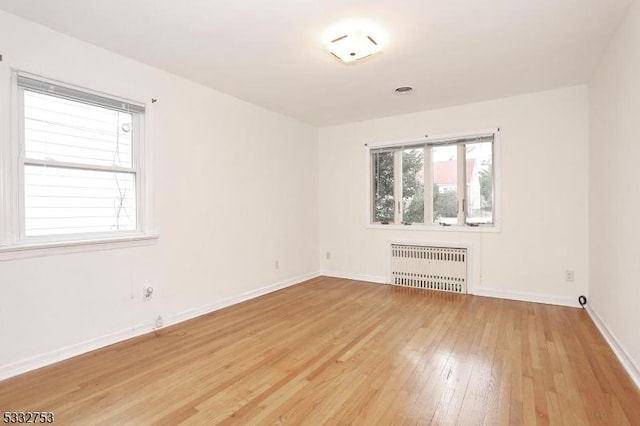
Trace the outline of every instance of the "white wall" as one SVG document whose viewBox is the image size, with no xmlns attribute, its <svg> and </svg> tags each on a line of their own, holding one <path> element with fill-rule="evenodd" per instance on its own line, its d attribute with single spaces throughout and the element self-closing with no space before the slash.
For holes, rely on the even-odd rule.
<svg viewBox="0 0 640 426">
<path fill-rule="evenodd" d="M 472 285 L 475 293 L 576 305 L 577 296 L 587 293 L 588 274 L 587 259 L 587 144 L 587 87 L 580 86 L 503 99 L 320 129 L 320 234 L 321 268 L 329 274 L 382 281 L 386 278 L 388 240 L 405 240 L 435 242 L 460 242 L 473 244 L 473 268 Z M 364 143 L 472 131 L 497 127 L 501 129 L 502 230 L 498 233 L 487 233 L 367 229 L 367 194 L 369 190 Z M 575 270 L 575 282 L 565 282 L 566 269 Z M 331 261 L 324 258 L 327 251 L 331 251 Z"/>
<path fill-rule="evenodd" d="M 0 64 L 0 110 L 4 126 L 1 143 L 6 143 L 10 67 L 139 101 L 159 100 L 152 108 L 156 207 L 159 241 L 150 246 L 0 262 L 0 377 L 148 329 L 159 313 L 169 321 L 250 291 L 317 272 L 317 130 L 309 126 L 17 18 L 0 11 L 0 37 L 3 60 Z M 151 283 L 157 289 L 152 301 L 142 302 L 142 285 Z M 274 268 L 276 258 L 281 268 Z"/>
<path fill-rule="evenodd" d="M 591 302 L 639 360 L 640 348 L 625 325 L 631 315 L 631 277 L 638 265 L 632 262 L 632 248 L 620 244 L 634 222 L 631 208 L 619 226 L 608 205 L 628 207 L 633 171 L 592 160 L 591 183 L 593 189 L 618 185 L 620 190 L 593 195 L 591 229 L 588 225 L 587 87 L 581 86 L 320 129 L 312 127 L 0 12 L 0 37 L 4 59 L 0 64 L 0 119 L 7 124 L 10 67 L 136 100 L 159 99 L 152 107 L 157 222 L 160 239 L 150 246 L 0 262 L 0 341 L 12 343 L 0 345 L 0 377 L 149 329 L 157 314 L 176 320 L 272 284 L 292 281 L 321 269 L 330 274 L 385 281 L 388 241 L 465 242 L 473 246 L 473 292 L 573 305 L 578 295 L 587 294 L 589 230 L 598 243 L 593 245 Z M 368 179 L 364 143 L 493 128 L 501 127 L 502 221 L 499 233 L 371 230 L 366 228 Z M 619 48 L 612 48 L 591 88 L 591 114 L 601 118 L 592 123 L 592 159 L 605 158 L 631 165 L 638 129 L 627 112 L 622 119 L 607 111 L 637 106 L 638 97 L 627 97 L 627 91 L 638 90 L 638 56 L 629 43 L 629 24 Z M 152 302 L 141 301 L 142 285 L 153 284 L 157 290 Z M 604 285 L 617 285 L 621 292 L 608 304 Z M 564 282 L 564 271 L 575 270 L 575 283 Z M 621 267 L 613 284 L 609 267 Z M 626 130 L 611 141 L 608 136 L 619 132 L 620 119 Z M 605 150 L 602 135 L 618 149 Z M 615 70 L 633 65 L 633 72 Z"/>
<path fill-rule="evenodd" d="M 640 194 L 639 188 L 640 156 L 640 4 L 636 1 L 632 6 L 609 46 L 589 86 L 590 116 L 590 160 L 589 164 L 590 212 L 590 306 L 626 355 L 630 364 L 634 365 L 636 382 L 640 385 L 640 333 L 637 328 L 640 323 L 640 250 L 638 246 L 640 239 Z"/>
</svg>

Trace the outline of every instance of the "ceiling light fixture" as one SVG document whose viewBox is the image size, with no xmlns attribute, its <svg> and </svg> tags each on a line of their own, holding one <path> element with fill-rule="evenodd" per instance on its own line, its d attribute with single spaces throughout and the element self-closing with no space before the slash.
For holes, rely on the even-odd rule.
<svg viewBox="0 0 640 426">
<path fill-rule="evenodd" d="M 333 38 L 328 46 L 329 52 L 336 58 L 345 63 L 351 63 L 368 57 L 380 51 L 380 47 L 373 37 L 359 30 Z"/>
<path fill-rule="evenodd" d="M 326 29 L 321 36 L 321 42 L 325 49 L 329 53 L 341 62 L 345 64 L 356 63 L 379 52 L 387 46 L 389 40 L 388 34 L 380 25 L 373 21 L 366 19 L 357 18 L 343 20 L 335 23 Z"/>
</svg>

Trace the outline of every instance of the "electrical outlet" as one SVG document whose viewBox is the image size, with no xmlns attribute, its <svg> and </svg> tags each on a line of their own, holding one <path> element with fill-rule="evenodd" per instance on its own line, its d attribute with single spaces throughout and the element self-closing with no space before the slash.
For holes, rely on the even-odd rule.
<svg viewBox="0 0 640 426">
<path fill-rule="evenodd" d="M 277 259 L 274 264 L 276 270 L 280 269 L 279 268 L 279 262 Z"/>
<path fill-rule="evenodd" d="M 325 255 L 326 260 L 331 260 L 331 255 L 330 251 L 327 251 Z"/>
<path fill-rule="evenodd" d="M 155 328 L 157 329 L 162 328 L 164 324 L 162 316 L 159 315 L 156 319 L 155 322 Z"/>
<path fill-rule="evenodd" d="M 573 282 L 575 279 L 575 272 L 572 270 L 566 270 L 565 273 L 565 281 L 569 282 Z"/>
<path fill-rule="evenodd" d="M 152 299 L 153 293 L 154 293 L 154 289 L 153 286 L 149 285 L 145 285 L 143 288 L 143 300 L 147 301 Z"/>
</svg>

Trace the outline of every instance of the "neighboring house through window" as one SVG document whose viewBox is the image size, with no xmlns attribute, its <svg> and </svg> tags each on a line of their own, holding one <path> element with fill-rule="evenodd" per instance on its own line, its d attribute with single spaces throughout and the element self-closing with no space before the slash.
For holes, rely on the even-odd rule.
<svg viewBox="0 0 640 426">
<path fill-rule="evenodd" d="M 428 139 L 422 142 L 375 144 L 370 146 L 371 192 L 371 224 L 423 224 L 485 226 L 495 226 L 496 212 L 496 186 L 495 147 L 497 130 L 470 135 Z"/>
</svg>

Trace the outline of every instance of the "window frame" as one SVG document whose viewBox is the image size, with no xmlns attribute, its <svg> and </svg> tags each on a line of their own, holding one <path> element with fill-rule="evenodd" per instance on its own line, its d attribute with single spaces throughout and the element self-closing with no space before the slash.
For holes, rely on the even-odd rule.
<svg viewBox="0 0 640 426">
<path fill-rule="evenodd" d="M 499 128 L 483 130 L 399 140 L 393 141 L 380 141 L 365 144 L 366 158 L 367 185 L 366 228 L 371 229 L 440 231 L 451 232 L 501 232 L 501 187 L 500 183 L 501 167 L 500 155 L 501 133 Z M 492 156 L 493 184 L 493 224 L 486 224 L 470 225 L 463 220 L 462 224 L 443 225 L 431 223 L 433 215 L 433 193 L 432 170 L 426 165 L 431 163 L 431 149 L 426 149 L 430 146 L 446 145 L 448 141 L 458 146 L 458 161 L 460 161 L 460 154 L 468 144 L 460 143 L 453 143 L 453 141 L 461 139 L 488 136 L 493 136 Z M 372 165 L 372 155 L 375 150 L 384 149 L 396 149 L 394 156 L 394 194 L 401 194 L 401 188 L 398 181 L 402 176 L 402 170 L 397 167 L 402 165 L 401 155 L 403 151 L 399 148 L 410 148 L 424 146 L 424 175 L 425 223 L 404 224 L 397 221 L 398 201 L 403 202 L 394 198 L 395 210 L 393 223 L 385 224 L 373 221 L 374 183 Z M 458 196 L 457 204 L 466 203 L 466 182 L 463 178 L 464 185 L 458 185 L 457 193 L 464 192 L 463 202 Z M 460 174 L 466 172 L 458 167 L 458 180 L 460 180 Z M 460 223 L 460 215 L 466 215 L 459 207 L 458 219 Z"/>
<path fill-rule="evenodd" d="M 4 75 L 10 80 L 9 103 L 2 102 L 0 109 L 8 131 L 2 133 L 7 136 L 8 143 L 0 143 L 0 165 L 4 171 L 0 175 L 0 205 L 2 209 L 0 228 L 0 260 L 6 260 L 60 253 L 76 252 L 152 244 L 158 237 L 154 229 L 153 212 L 153 196 L 149 182 L 151 178 L 151 149 L 149 141 L 151 116 L 151 105 L 48 78 L 14 69 L 9 69 L 10 75 Z M 71 89 L 88 96 L 98 97 L 135 106 L 144 110 L 132 114 L 133 124 L 135 131 L 132 140 L 132 158 L 131 167 L 91 165 L 53 160 L 26 159 L 24 138 L 24 91 L 29 89 L 19 84 L 18 77 L 34 79 L 63 88 Z M 78 170 L 113 171 L 131 173 L 135 176 L 136 196 L 136 230 L 131 230 L 36 236 L 27 236 L 25 226 L 25 166 L 45 164 L 52 167 L 63 167 Z M 88 99 L 76 99 L 60 96 L 58 97 L 108 108 Z"/>
</svg>

